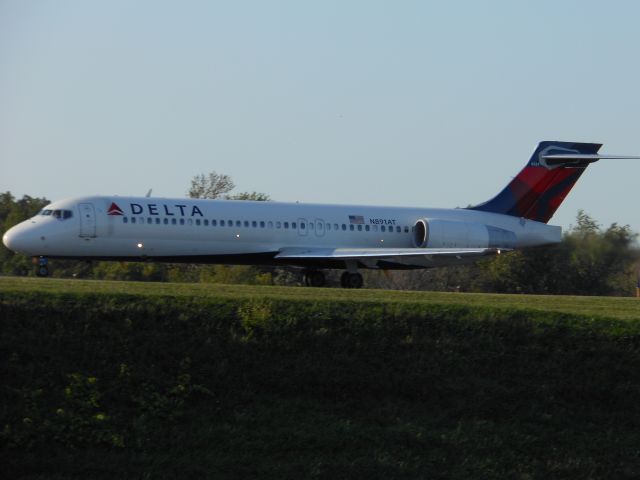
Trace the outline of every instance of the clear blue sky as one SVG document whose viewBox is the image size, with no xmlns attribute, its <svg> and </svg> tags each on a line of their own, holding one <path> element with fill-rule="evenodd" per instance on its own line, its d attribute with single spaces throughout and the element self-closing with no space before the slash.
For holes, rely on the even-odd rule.
<svg viewBox="0 0 640 480">
<path fill-rule="evenodd" d="M 54 199 L 87 194 L 145 194 L 150 187 L 159 196 L 184 196 L 193 175 L 213 170 L 231 175 L 240 190 L 258 190 L 284 201 L 454 207 L 484 201 L 499 191 L 522 167 L 539 140 L 594 141 L 604 143 L 603 153 L 640 154 L 640 27 L 640 2 L 632 1 L 352 1 L 304 1 L 0 0 L 0 190 Z M 614 221 L 640 231 L 637 195 L 640 161 L 602 161 L 590 167 L 551 222 L 568 227 L 581 207 L 606 227 Z"/>
</svg>

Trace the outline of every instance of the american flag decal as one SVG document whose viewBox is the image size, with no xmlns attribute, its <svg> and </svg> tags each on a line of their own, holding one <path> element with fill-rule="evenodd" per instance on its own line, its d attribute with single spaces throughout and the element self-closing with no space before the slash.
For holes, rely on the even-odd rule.
<svg viewBox="0 0 640 480">
<path fill-rule="evenodd" d="M 353 215 L 349 215 L 349 220 L 350 224 L 361 225 L 365 223 L 364 221 L 364 217 L 363 216 Z"/>
</svg>

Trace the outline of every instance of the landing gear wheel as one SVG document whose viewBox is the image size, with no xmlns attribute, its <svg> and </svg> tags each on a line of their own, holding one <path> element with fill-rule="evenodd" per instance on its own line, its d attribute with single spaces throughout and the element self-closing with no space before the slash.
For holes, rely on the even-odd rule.
<svg viewBox="0 0 640 480">
<path fill-rule="evenodd" d="M 363 285 L 363 279 L 361 273 L 356 273 L 344 272 L 341 277 L 341 285 L 343 288 L 360 289 Z"/>
<path fill-rule="evenodd" d="M 323 272 L 319 271 L 314 271 L 309 274 L 308 279 L 309 277 L 310 286 L 315 287 L 324 287 L 326 283 L 325 276 Z"/>
<path fill-rule="evenodd" d="M 39 277 L 46 277 L 49 275 L 48 264 L 48 259 L 45 257 L 33 257 L 33 264 L 37 264 L 36 271 L 36 275 Z"/>
<path fill-rule="evenodd" d="M 324 287 L 326 284 L 325 274 L 321 271 L 315 270 L 309 270 L 304 272 L 303 273 L 303 282 L 306 286 L 317 287 Z"/>
</svg>

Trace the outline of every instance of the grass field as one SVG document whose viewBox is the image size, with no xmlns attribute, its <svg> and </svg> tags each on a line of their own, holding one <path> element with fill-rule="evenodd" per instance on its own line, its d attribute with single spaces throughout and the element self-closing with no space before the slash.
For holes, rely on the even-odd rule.
<svg viewBox="0 0 640 480">
<path fill-rule="evenodd" d="M 77 478 L 352 479 L 640 479 L 640 304 L 636 299 L 620 298 L 489 295 L 240 286 L 0 278 L 0 478 L 57 479 Z"/>
<path fill-rule="evenodd" d="M 586 317 L 624 319 L 640 319 L 640 299 L 627 297 L 606 297 L 521 295 L 455 293 L 433 292 L 410 292 L 379 290 L 349 290 L 345 289 L 292 287 L 175 283 L 125 282 L 81 280 L 43 279 L 19 277 L 0 277 L 0 293 L 8 292 L 71 293 L 75 294 L 90 293 L 201 297 L 245 298 L 256 297 L 288 300 L 314 300 L 360 302 L 389 302 L 398 303 L 460 305 L 491 308 L 559 312 Z"/>
</svg>

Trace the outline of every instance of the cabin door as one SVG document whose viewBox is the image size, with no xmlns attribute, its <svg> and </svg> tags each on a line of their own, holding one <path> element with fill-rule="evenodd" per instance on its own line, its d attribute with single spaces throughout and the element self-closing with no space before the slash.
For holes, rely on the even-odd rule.
<svg viewBox="0 0 640 480">
<path fill-rule="evenodd" d="M 96 237 L 96 221 L 94 205 L 90 203 L 79 203 L 80 217 L 80 237 Z"/>
</svg>

